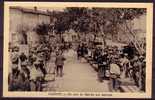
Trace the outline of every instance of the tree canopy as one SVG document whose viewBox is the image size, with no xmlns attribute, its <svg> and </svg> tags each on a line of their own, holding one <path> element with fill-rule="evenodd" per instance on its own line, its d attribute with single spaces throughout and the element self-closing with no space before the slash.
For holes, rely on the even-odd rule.
<svg viewBox="0 0 155 100">
<path fill-rule="evenodd" d="M 146 9 L 144 8 L 96 8 L 78 7 L 67 7 L 64 11 L 58 12 L 60 11 L 53 11 L 51 17 L 56 20 L 50 22 L 53 24 L 45 24 L 43 23 L 37 26 L 36 28 L 36 32 L 41 35 L 48 35 L 46 34 L 50 31 L 54 31 L 57 34 L 62 34 L 66 31 L 70 30 L 71 29 L 75 30 L 79 35 L 84 33 L 85 34 L 90 33 L 94 35 L 96 37 L 97 34 L 101 34 L 103 37 L 104 42 L 105 44 L 105 39 L 104 39 L 107 34 L 111 34 L 113 37 L 113 35 L 118 33 L 119 27 L 118 27 L 119 25 L 124 23 L 126 26 L 128 30 L 128 32 L 132 34 L 132 35 L 136 33 L 131 32 L 131 28 L 130 30 L 125 21 L 132 20 L 140 16 L 141 15 L 146 13 Z"/>
<path fill-rule="evenodd" d="M 62 33 L 66 30 L 68 30 L 71 28 L 78 32 L 82 32 L 86 33 L 89 32 L 93 32 L 97 33 L 103 31 L 114 31 L 117 25 L 117 24 L 122 23 L 127 20 L 131 20 L 145 13 L 146 13 L 146 9 L 138 8 L 88 8 L 80 7 L 82 8 L 73 7 L 69 7 L 64 10 L 64 12 L 59 13 L 59 15 L 55 24 L 55 28 L 56 32 L 61 33 Z M 110 27 L 110 29 L 107 28 Z"/>
<path fill-rule="evenodd" d="M 100 32 L 109 33 L 114 33 L 115 30 L 116 32 L 117 26 L 118 24 L 123 23 L 127 20 L 132 20 L 137 17 L 145 13 L 146 13 L 146 9 L 140 8 L 95 8 L 77 7 L 67 7 L 63 12 L 53 11 L 52 16 L 56 19 L 53 25 L 55 32 L 59 34 L 63 33 L 67 30 L 71 29 L 71 28 L 77 32 L 85 33 L 92 32 L 96 33 Z M 50 27 L 44 23 L 37 26 L 37 33 L 45 34 L 48 30 L 49 31 L 51 27 Z"/>
</svg>

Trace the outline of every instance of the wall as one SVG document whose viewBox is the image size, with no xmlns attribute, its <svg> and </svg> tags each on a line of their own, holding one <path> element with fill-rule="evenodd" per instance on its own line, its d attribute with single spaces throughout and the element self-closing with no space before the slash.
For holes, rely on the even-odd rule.
<svg viewBox="0 0 155 100">
<path fill-rule="evenodd" d="M 43 15 L 39 15 L 39 23 L 42 23 L 43 22 L 47 24 L 48 23 L 50 23 L 50 17 L 48 16 Z"/>
<path fill-rule="evenodd" d="M 23 26 L 26 26 L 30 28 L 30 30 L 34 27 L 39 23 L 39 16 L 37 14 L 27 13 L 22 13 L 22 21 L 21 22 Z"/>
<path fill-rule="evenodd" d="M 17 33 L 17 29 L 21 24 L 22 16 L 22 12 L 18 10 L 14 9 L 10 9 L 10 22 L 9 20 L 10 24 L 10 28 L 9 26 L 10 32 L 9 41 L 11 41 L 15 43 L 19 42 L 18 41 L 19 36 L 18 38 L 19 35 L 15 34 Z"/>
<path fill-rule="evenodd" d="M 21 8 L 23 9 L 16 7 L 18 8 L 10 8 L 10 26 L 9 41 L 14 44 L 19 44 L 22 39 L 23 39 L 22 34 L 18 31 L 21 31 L 23 29 L 27 31 L 26 33 L 28 38 L 28 42 L 31 43 L 35 43 L 36 40 L 37 42 L 38 37 L 36 33 L 31 30 L 37 25 L 37 24 L 45 22 L 43 23 L 50 23 L 50 17 L 49 15 L 45 15 L 45 12 L 44 14 L 38 13 L 39 11 L 34 12 L 34 10 L 33 9 L 29 9 L 28 12 L 26 8 Z"/>
</svg>

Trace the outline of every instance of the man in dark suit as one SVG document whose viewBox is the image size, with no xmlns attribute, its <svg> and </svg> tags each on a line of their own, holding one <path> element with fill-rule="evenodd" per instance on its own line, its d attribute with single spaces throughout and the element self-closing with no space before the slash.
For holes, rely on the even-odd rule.
<svg viewBox="0 0 155 100">
<path fill-rule="evenodd" d="M 59 74 L 62 78 L 63 72 L 64 61 L 66 60 L 64 56 L 62 55 L 62 51 L 61 53 L 60 51 L 56 53 L 56 58 L 55 63 L 56 67 L 56 71 L 57 77 Z"/>
</svg>

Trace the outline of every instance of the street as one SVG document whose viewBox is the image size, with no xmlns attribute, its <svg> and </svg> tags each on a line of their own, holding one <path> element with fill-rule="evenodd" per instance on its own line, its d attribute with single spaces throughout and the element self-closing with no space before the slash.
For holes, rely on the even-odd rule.
<svg viewBox="0 0 155 100">
<path fill-rule="evenodd" d="M 102 83 L 98 81 L 97 74 L 93 68 L 83 59 L 80 61 L 77 60 L 76 52 L 72 51 L 74 50 L 69 50 L 69 51 L 64 53 L 64 55 L 66 59 L 64 67 L 64 70 L 63 77 L 57 77 L 56 76 L 55 81 L 49 82 L 48 85 L 44 90 L 48 90 L 62 92 L 66 91 L 79 92 L 108 92 L 109 90 L 108 85 L 108 81 L 106 80 L 105 79 Z"/>
</svg>

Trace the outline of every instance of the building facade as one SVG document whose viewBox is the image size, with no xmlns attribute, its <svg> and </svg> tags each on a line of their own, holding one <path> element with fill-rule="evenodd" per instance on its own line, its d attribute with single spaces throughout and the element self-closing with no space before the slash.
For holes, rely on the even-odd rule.
<svg viewBox="0 0 155 100">
<path fill-rule="evenodd" d="M 10 27 L 9 40 L 11 44 L 21 44 L 23 40 L 27 41 L 26 43 L 28 42 L 30 44 L 33 42 L 37 41 L 38 37 L 38 36 L 34 31 L 33 33 L 33 28 L 37 26 L 35 25 L 41 24 L 39 23 L 44 23 L 49 24 L 51 20 L 50 13 L 47 11 L 43 11 L 37 10 L 37 8 L 32 9 L 17 7 L 10 7 Z M 25 39 L 23 35 L 23 33 L 26 37 Z M 24 43 L 25 45 L 25 42 Z"/>
</svg>

